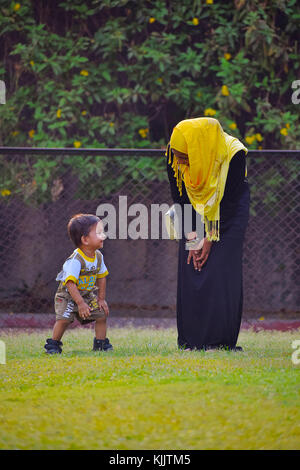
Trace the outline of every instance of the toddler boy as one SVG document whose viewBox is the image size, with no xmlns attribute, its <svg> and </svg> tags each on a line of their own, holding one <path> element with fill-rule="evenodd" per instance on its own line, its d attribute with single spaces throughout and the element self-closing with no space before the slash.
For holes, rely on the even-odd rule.
<svg viewBox="0 0 300 470">
<path fill-rule="evenodd" d="M 48 338 L 45 345 L 46 353 L 51 354 L 62 353 L 62 344 L 61 339 L 69 324 L 73 322 L 75 316 L 82 325 L 95 320 L 95 335 L 93 347 L 93 351 L 106 351 L 114 349 L 106 336 L 106 319 L 109 314 L 109 309 L 105 299 L 106 289 L 106 278 L 108 272 L 104 262 L 103 256 L 99 250 L 103 247 L 103 242 L 106 237 L 103 230 L 103 223 L 98 217 L 90 214 L 77 214 L 71 218 L 68 224 L 68 233 L 76 248 L 69 258 L 65 261 L 62 271 L 58 274 L 56 280 L 60 282 L 55 297 L 56 322 L 53 329 L 52 338 Z"/>
</svg>

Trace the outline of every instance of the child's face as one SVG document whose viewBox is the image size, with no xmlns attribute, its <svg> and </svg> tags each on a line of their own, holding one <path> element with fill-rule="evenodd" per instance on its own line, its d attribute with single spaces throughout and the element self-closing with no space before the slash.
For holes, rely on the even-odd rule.
<svg viewBox="0 0 300 470">
<path fill-rule="evenodd" d="M 87 237 L 85 237 L 87 244 L 90 248 L 95 250 L 103 247 L 103 243 L 106 238 L 106 235 L 105 235 L 102 221 L 99 221 L 98 223 L 92 226 L 90 231 Z"/>
</svg>

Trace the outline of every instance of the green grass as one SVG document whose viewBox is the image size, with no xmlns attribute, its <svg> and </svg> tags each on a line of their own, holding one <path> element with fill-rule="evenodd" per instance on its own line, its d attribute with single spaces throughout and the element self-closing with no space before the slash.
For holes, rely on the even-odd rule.
<svg viewBox="0 0 300 470">
<path fill-rule="evenodd" d="M 91 351 L 93 336 L 93 330 L 79 329 L 67 331 L 63 339 L 63 355 L 47 356 L 43 350 L 45 339 L 51 335 L 51 331 L 28 333 L 11 331 L 0 336 L 6 345 L 7 353 L 6 365 L 0 365 L 1 398 L 0 407 L 0 449 L 7 449 L 263 449 L 300 449 L 299 365 L 294 365 L 291 360 L 292 341 L 300 338 L 300 331 L 288 332 L 263 332 L 241 331 L 239 342 L 245 349 L 244 353 L 224 352 L 186 352 L 176 350 L 176 330 L 124 329 L 110 329 L 108 335 L 116 350 L 109 353 L 95 353 Z"/>
</svg>

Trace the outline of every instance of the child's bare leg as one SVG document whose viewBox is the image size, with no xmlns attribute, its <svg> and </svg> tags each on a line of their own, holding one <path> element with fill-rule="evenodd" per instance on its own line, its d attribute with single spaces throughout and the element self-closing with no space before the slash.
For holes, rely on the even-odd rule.
<svg viewBox="0 0 300 470">
<path fill-rule="evenodd" d="M 106 317 L 100 317 L 102 318 L 97 318 L 95 322 L 95 335 L 96 339 L 99 339 L 104 340 L 106 337 Z"/>
<path fill-rule="evenodd" d="M 65 331 L 70 323 L 69 321 L 63 320 L 57 320 L 54 326 L 52 335 L 52 339 L 58 341 L 60 341 Z"/>
</svg>

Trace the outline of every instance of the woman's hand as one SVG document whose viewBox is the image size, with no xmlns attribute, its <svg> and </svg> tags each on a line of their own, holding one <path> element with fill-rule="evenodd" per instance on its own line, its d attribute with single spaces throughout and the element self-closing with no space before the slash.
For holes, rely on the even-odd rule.
<svg viewBox="0 0 300 470">
<path fill-rule="evenodd" d="M 205 237 L 200 243 L 196 250 L 189 250 L 189 256 L 188 254 L 187 264 L 190 264 L 191 259 L 193 259 L 194 268 L 199 271 L 200 271 L 206 262 L 210 253 L 211 248 L 213 242 L 209 241 Z"/>
</svg>

